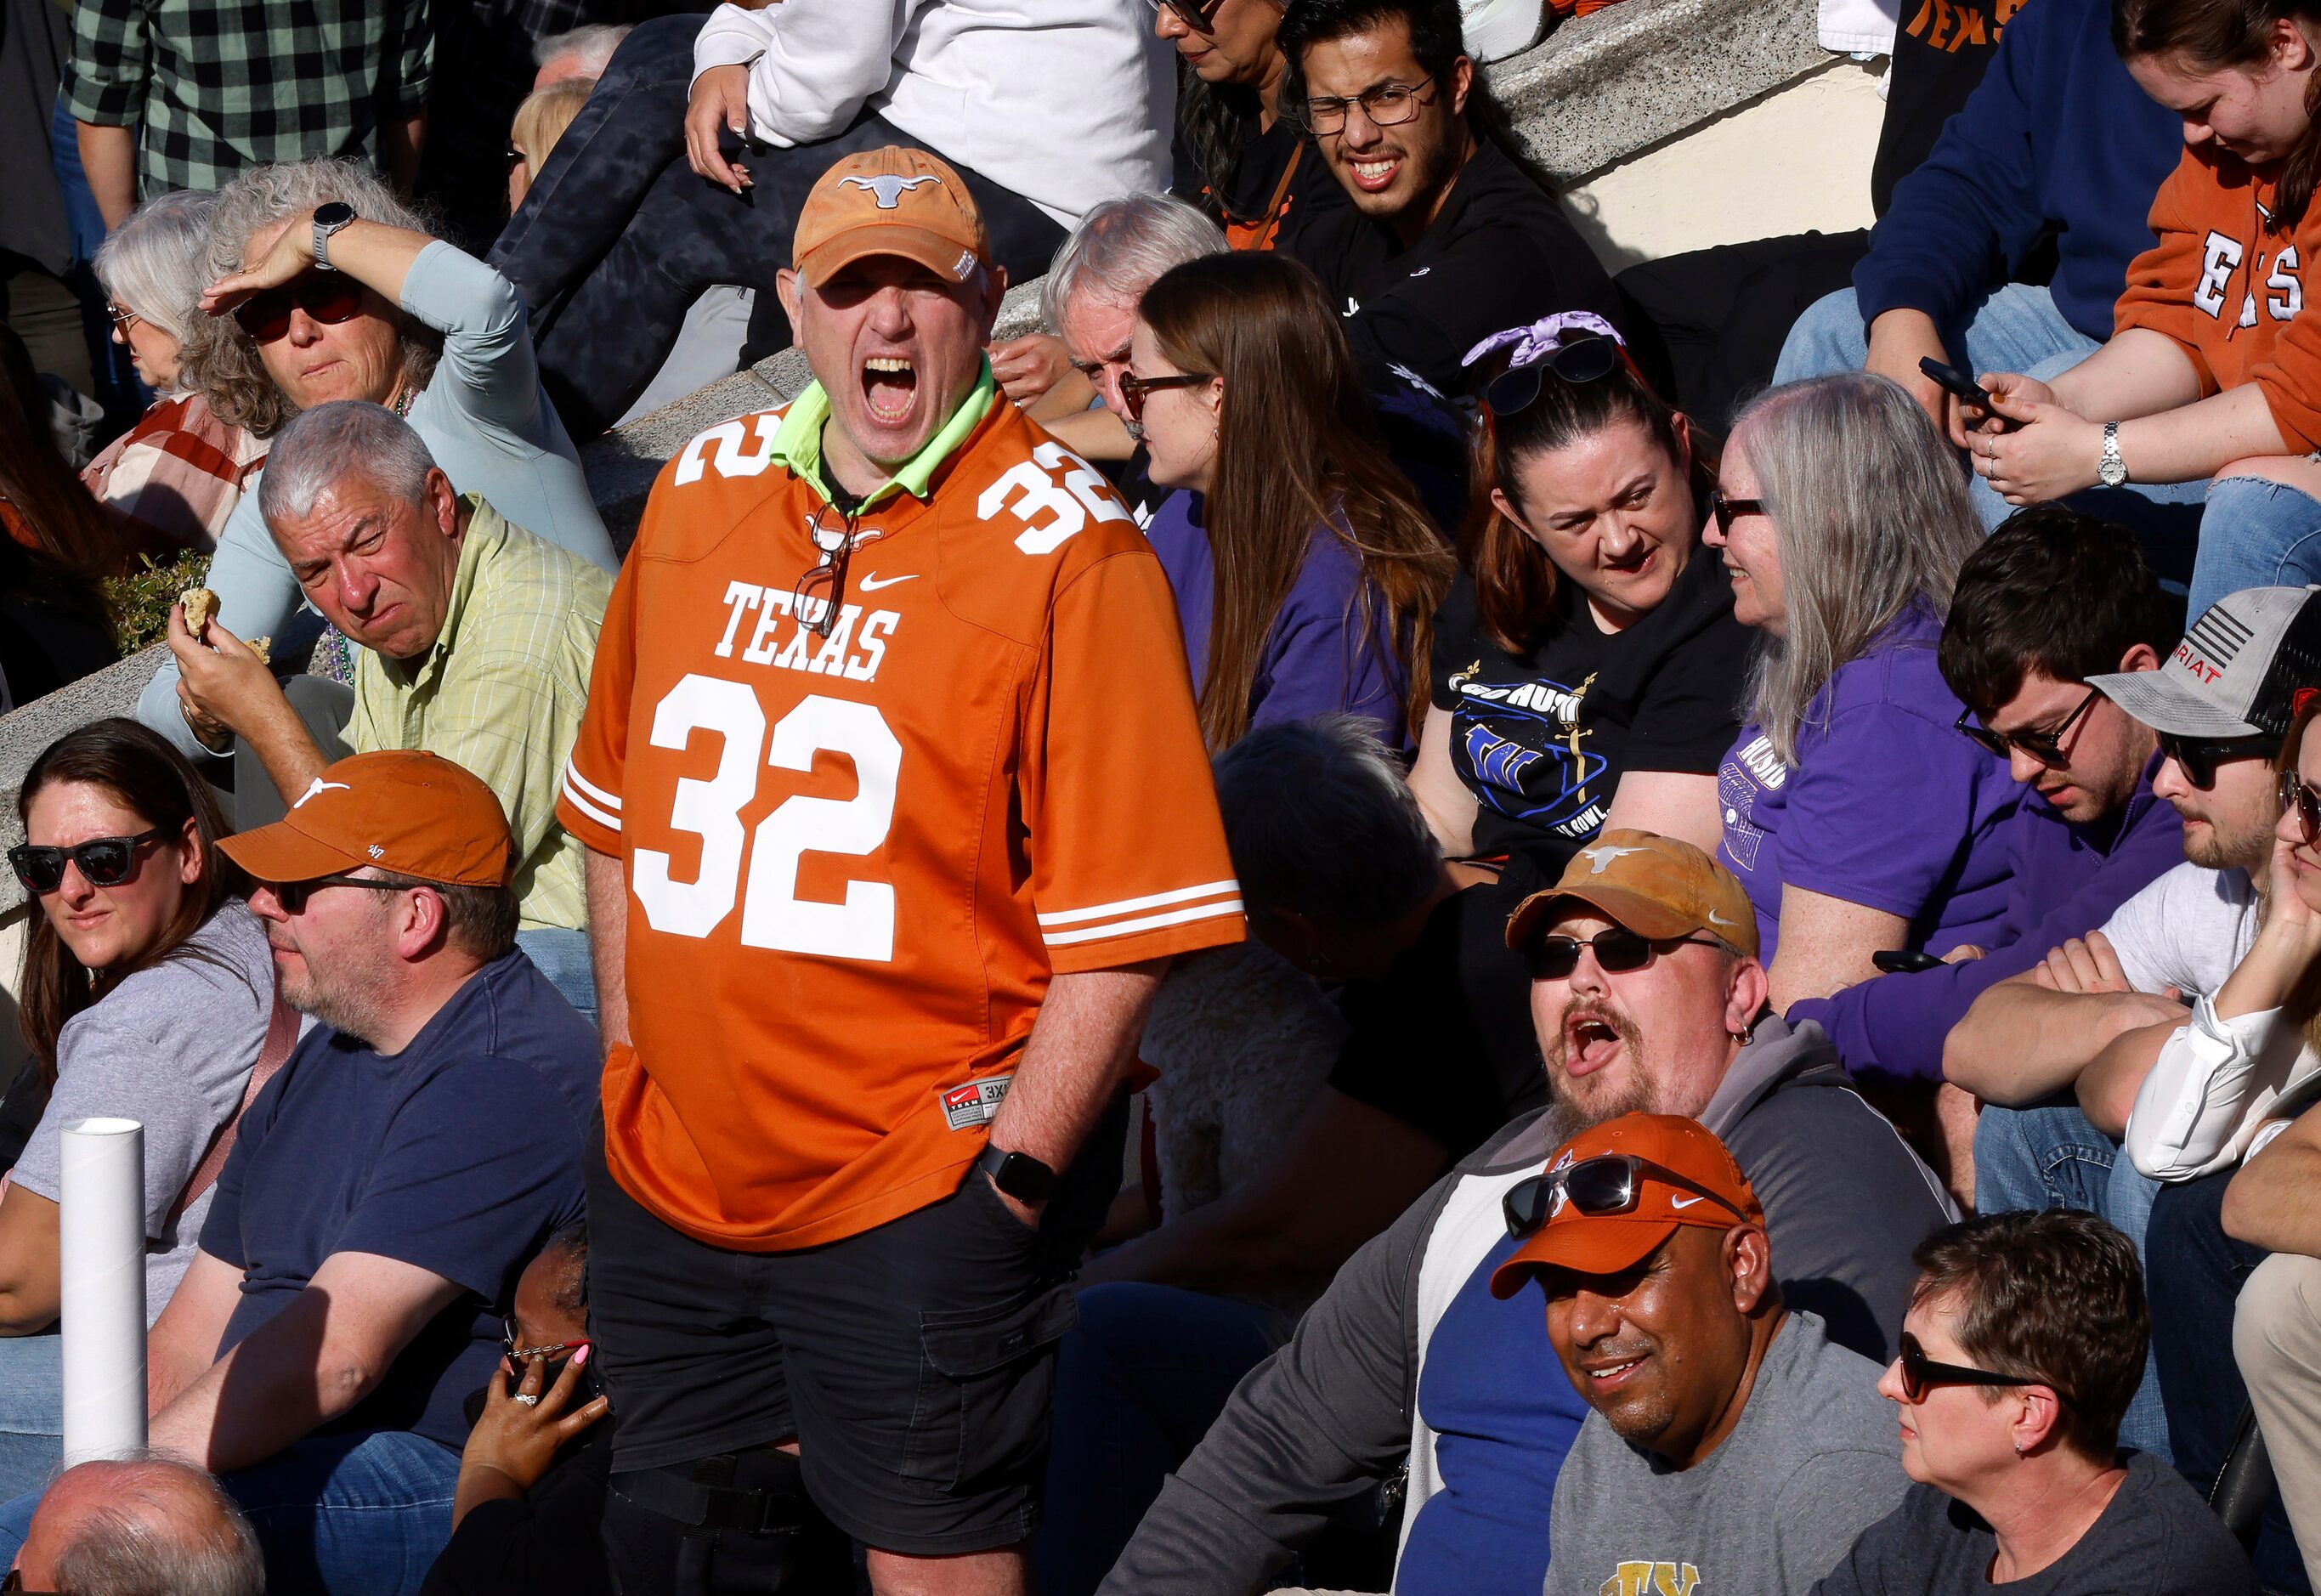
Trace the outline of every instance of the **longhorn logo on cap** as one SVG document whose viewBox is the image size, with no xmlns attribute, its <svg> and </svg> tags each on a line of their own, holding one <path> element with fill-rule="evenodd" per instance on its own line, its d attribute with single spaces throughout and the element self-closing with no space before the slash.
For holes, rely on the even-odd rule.
<svg viewBox="0 0 2321 1596">
<path fill-rule="evenodd" d="M 305 803 L 328 789 L 352 790 L 349 784 L 327 781 L 317 776 L 312 781 L 309 787 L 291 807 L 295 809 L 303 807 Z"/>
<path fill-rule="evenodd" d="M 878 209 L 897 209 L 901 194 L 924 184 L 940 184 L 942 179 L 932 173 L 909 178 L 890 174 L 883 174 L 867 178 L 851 174 L 840 179 L 842 186 L 854 186 L 872 193 Z"/>
</svg>

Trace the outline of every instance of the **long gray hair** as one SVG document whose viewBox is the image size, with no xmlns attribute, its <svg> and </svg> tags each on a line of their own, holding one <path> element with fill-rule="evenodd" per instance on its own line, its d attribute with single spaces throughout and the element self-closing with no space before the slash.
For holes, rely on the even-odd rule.
<svg viewBox="0 0 2321 1596">
<path fill-rule="evenodd" d="M 396 195 L 372 168 L 351 160 L 319 159 L 260 166 L 244 173 L 219 193 L 209 223 L 207 267 L 210 281 L 242 269 L 248 241 L 259 231 L 332 200 L 345 201 L 362 219 L 423 233 L 433 231 L 426 219 Z M 265 439 L 279 430 L 296 409 L 266 370 L 256 344 L 231 315 L 195 316 L 181 351 L 181 382 L 204 395 L 220 419 Z M 429 381 L 441 350 L 441 335 L 397 310 L 390 311 L 400 330 L 405 387 L 414 392 Z"/>
<path fill-rule="evenodd" d="M 187 340 L 192 324 L 204 319 L 197 309 L 200 294 L 214 278 L 207 269 L 209 220 L 217 200 L 214 194 L 174 190 L 146 201 L 105 238 L 96 257 L 93 269 L 106 292 L 123 307 L 182 344 Z"/>
<path fill-rule="evenodd" d="M 1960 566 L 1983 536 L 1954 453 L 1917 404 L 1890 378 L 1846 372 L 1789 384 L 1762 394 L 1735 417 L 1727 451 L 1745 456 L 1774 529 L 1785 600 L 1784 635 L 1760 638 L 1747 697 L 1750 714 L 1785 764 L 1797 764 L 1797 741 L 1814 700 L 1835 673 L 1915 603 L 1944 618 Z"/>
</svg>

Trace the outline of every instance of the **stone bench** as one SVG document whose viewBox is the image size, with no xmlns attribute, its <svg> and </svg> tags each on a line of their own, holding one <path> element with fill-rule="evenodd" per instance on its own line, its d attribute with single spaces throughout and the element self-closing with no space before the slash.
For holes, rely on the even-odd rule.
<svg viewBox="0 0 2321 1596">
<path fill-rule="evenodd" d="M 1835 63 L 1815 41 L 1815 6 L 1805 0 L 1621 0 L 1585 19 L 1566 21 L 1534 49 L 1491 68 L 1491 78 L 1537 158 L 1568 186 L 1670 141 L 1724 114 Z M 617 546 L 626 551 L 655 474 L 693 435 L 724 420 L 788 401 L 807 381 L 803 356 L 792 349 L 698 390 L 591 443 L 581 451 L 588 479 Z M 23 770 L 55 736 L 103 716 L 129 713 L 163 654 L 158 646 L 0 718 L 0 847 L 21 840 L 14 799 Z M 999 325 L 1004 336 L 1038 326 L 1037 284 L 1025 282 L 1007 294 Z M 23 906 L 24 897 L 11 872 L 0 871 L 0 934 Z M 0 935 L 0 986 L 14 986 L 15 960 Z M 7 1055 L 12 1038 L 0 1038 L 0 1059 Z"/>
</svg>

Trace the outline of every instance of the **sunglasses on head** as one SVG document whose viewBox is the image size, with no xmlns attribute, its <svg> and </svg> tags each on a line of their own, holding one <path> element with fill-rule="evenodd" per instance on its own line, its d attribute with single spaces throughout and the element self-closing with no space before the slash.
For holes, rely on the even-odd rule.
<svg viewBox="0 0 2321 1596">
<path fill-rule="evenodd" d="M 90 885 L 107 888 L 122 885 L 134 874 L 137 852 L 141 845 L 169 834 L 164 828 L 154 828 L 134 835 L 91 839 L 70 848 L 20 844 L 8 850 L 8 859 L 25 891 L 41 897 L 60 889 L 68 860 L 75 865 Z"/>
<path fill-rule="evenodd" d="M 1544 357 L 1509 369 L 1485 385 L 1483 401 L 1493 416 L 1505 417 L 1516 414 L 1536 401 L 1542 390 L 1544 374 L 1551 371 L 1563 381 L 1579 386 L 1604 378 L 1622 362 L 1619 346 L 1612 340 L 1592 333 L 1561 342 Z"/>
<path fill-rule="evenodd" d="M 1713 1200 L 1732 1212 L 1731 1202 L 1669 1169 L 1631 1154 L 1605 1154 L 1579 1161 L 1564 1168 L 1530 1178 L 1509 1189 L 1503 1198 L 1503 1213 L 1510 1236 L 1521 1238 L 1535 1234 L 1560 1209 L 1559 1196 L 1585 1217 L 1596 1218 L 1631 1213 L 1640 1202 L 1643 1181 L 1649 1178 Z"/>
<path fill-rule="evenodd" d="M 1537 939 L 1526 952 L 1533 980 L 1563 980 L 1575 971 L 1581 948 L 1593 949 L 1598 967 L 1608 972 L 1630 971 L 1644 967 L 1661 948 L 1684 944 L 1717 945 L 1713 940 L 1697 935 L 1651 940 L 1627 928 L 1615 926 L 1585 939 L 1561 935 L 1549 935 Z"/>
<path fill-rule="evenodd" d="M 1146 397 L 1152 391 L 1197 387 L 1212 379 L 1207 376 L 1189 373 L 1150 378 L 1140 377 L 1133 373 L 1124 373 L 1118 383 L 1124 406 L 1132 423 L 1142 423 Z"/>
<path fill-rule="evenodd" d="M 409 889 L 412 883 L 380 880 L 342 874 L 333 874 L 292 882 L 269 883 L 271 889 L 286 913 L 294 916 L 304 914 L 312 897 L 320 889 L 341 886 L 382 892 L 396 892 Z"/>
<path fill-rule="evenodd" d="M 2061 745 L 2063 737 L 2101 695 L 2100 689 L 2092 689 L 2060 724 L 2046 731 L 1996 732 L 1976 722 L 1971 710 L 1962 709 L 1954 727 L 1999 759 L 2007 759 L 2011 749 L 2017 749 L 2044 766 L 2059 769 L 2068 762 Z"/>
<path fill-rule="evenodd" d="M 333 325 L 350 320 L 362 310 L 362 286 L 338 273 L 309 272 L 284 286 L 255 294 L 232 311 L 236 321 L 253 340 L 260 344 L 277 341 L 288 333 L 293 310 L 303 310 L 311 321 Z"/>
<path fill-rule="evenodd" d="M 2166 732 L 2157 733 L 2158 746 L 2164 756 L 2178 764 L 2193 788 L 2205 791 L 2213 786 L 2219 765 L 2242 759 L 2268 757 L 2278 750 L 2278 739 L 2261 735 L 2224 738 L 2187 737 Z"/>
<path fill-rule="evenodd" d="M 1899 1336 L 1898 1362 L 1904 1394 L 1912 1404 L 1921 1401 L 1928 1390 L 1943 1385 L 1969 1385 L 1999 1387 L 2052 1385 L 2051 1382 L 2033 1377 L 2009 1375 L 1970 1366 L 1936 1362 L 1929 1359 L 1914 1334 L 1905 1331 Z M 2066 1400 L 2058 1389 L 2058 1400 Z"/>
</svg>

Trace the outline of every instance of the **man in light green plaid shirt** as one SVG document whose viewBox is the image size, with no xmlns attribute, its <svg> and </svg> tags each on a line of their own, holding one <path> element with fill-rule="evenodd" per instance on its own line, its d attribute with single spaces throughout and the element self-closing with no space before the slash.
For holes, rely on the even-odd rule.
<svg viewBox="0 0 2321 1596">
<path fill-rule="evenodd" d="M 139 199 L 175 189 L 216 190 L 250 166 L 317 156 L 367 159 L 408 189 L 414 176 L 433 46 L 428 0 L 77 0 L 72 53 L 62 79 L 68 112 L 78 123 L 83 163 L 108 227 L 116 225 Z"/>
<path fill-rule="evenodd" d="M 423 749 L 465 766 L 499 798 L 515 842 L 520 945 L 584 1011 L 590 1011 L 582 846 L 558 824 L 553 810 L 565 762 L 582 719 L 600 625 L 614 587 L 611 574 L 508 522 L 478 496 L 458 496 L 414 431 L 381 406 L 348 401 L 305 411 L 276 436 L 259 493 L 269 527 L 310 603 L 359 646 L 347 741 L 355 752 Z M 293 808 L 329 762 L 259 655 L 212 621 L 200 640 L 187 634 L 180 613 L 169 630 L 188 703 L 240 735 Z"/>
</svg>

